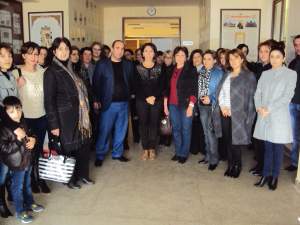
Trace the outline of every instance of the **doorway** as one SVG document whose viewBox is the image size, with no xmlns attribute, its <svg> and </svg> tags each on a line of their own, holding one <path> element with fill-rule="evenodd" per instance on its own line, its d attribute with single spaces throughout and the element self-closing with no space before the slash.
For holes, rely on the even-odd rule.
<svg viewBox="0 0 300 225">
<path fill-rule="evenodd" d="M 127 17 L 123 19 L 123 39 L 127 48 L 134 50 L 141 47 L 144 43 L 151 42 L 156 45 L 158 50 L 163 51 L 173 49 L 181 43 L 181 17 L 165 17 L 145 18 Z"/>
</svg>

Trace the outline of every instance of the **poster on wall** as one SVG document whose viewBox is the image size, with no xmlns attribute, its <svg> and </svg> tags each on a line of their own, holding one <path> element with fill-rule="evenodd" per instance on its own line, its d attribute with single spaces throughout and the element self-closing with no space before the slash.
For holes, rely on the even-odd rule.
<svg viewBox="0 0 300 225">
<path fill-rule="evenodd" d="M 21 34 L 21 18 L 20 14 L 14 13 L 13 14 L 13 33 L 18 35 Z"/>
<path fill-rule="evenodd" d="M 7 10 L 0 10 L 0 25 L 3 26 L 11 27 L 11 12 L 10 12 Z"/>
<path fill-rule="evenodd" d="M 13 39 L 13 43 L 12 41 L 13 46 L 13 50 L 14 54 L 21 54 L 21 49 L 23 42 L 24 41 L 20 40 Z"/>
<path fill-rule="evenodd" d="M 44 46 L 48 48 L 52 46 L 51 45 L 53 41 L 56 37 L 61 37 L 64 35 L 63 24 L 63 12 L 61 11 L 55 11 L 49 12 L 30 12 L 28 13 L 29 33 L 29 40 L 37 43 L 41 46 Z"/>
<path fill-rule="evenodd" d="M 221 9 L 221 17 L 220 15 L 221 20 L 220 27 L 221 27 L 220 32 L 221 36 L 220 41 L 220 47 L 231 49 L 236 48 L 239 44 L 246 43 L 249 47 L 249 53 L 247 57 L 249 61 L 257 61 L 257 47 L 259 43 L 260 37 L 260 31 L 261 9 Z"/>
<path fill-rule="evenodd" d="M 6 28 L 0 27 L 0 42 L 2 42 L 12 44 L 12 32 L 10 28 Z"/>
</svg>

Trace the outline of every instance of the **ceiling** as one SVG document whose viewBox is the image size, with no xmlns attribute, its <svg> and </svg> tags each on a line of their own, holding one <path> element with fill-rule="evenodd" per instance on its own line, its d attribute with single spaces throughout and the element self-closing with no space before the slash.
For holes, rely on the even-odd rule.
<svg viewBox="0 0 300 225">
<path fill-rule="evenodd" d="M 118 7 L 127 6 L 146 6 L 144 7 L 151 6 L 168 6 L 173 5 L 177 6 L 186 5 L 199 5 L 199 2 L 203 1 L 201 0 L 120 0 L 96 0 L 99 4 L 105 7 L 109 7 L 120 6 Z"/>
</svg>

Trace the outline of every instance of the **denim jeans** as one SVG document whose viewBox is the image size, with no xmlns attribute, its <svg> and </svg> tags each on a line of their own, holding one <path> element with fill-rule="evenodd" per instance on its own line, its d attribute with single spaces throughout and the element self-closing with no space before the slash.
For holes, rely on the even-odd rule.
<svg viewBox="0 0 300 225">
<path fill-rule="evenodd" d="M 2 186 L 6 185 L 5 184 L 6 179 L 9 172 L 9 168 L 3 163 L 0 162 L 0 186 L 4 185 Z M 2 199 L 0 196 L 0 206 L 3 206 L 4 204 L 4 202 L 1 202 L 4 200 L 5 202 L 5 199 Z"/>
<path fill-rule="evenodd" d="M 298 165 L 299 150 L 300 136 L 300 104 L 298 104 L 290 103 L 289 107 L 291 118 L 292 126 L 293 140 L 291 154 L 291 163 L 292 165 L 297 167 Z"/>
<path fill-rule="evenodd" d="M 192 115 L 191 117 L 187 117 L 186 114 L 186 109 L 180 107 L 175 105 L 171 105 L 169 106 L 170 114 L 170 118 L 172 127 L 172 131 L 175 148 L 175 151 L 177 156 L 187 158 L 189 153 L 191 140 L 192 119 Z"/>
<path fill-rule="evenodd" d="M 0 186 L 5 184 L 5 182 L 7 175 L 9 171 L 9 169 L 4 163 L 0 162 Z"/>
<path fill-rule="evenodd" d="M 105 155 L 109 150 L 109 141 L 112 134 L 112 145 L 113 149 L 112 152 L 112 156 L 117 158 L 122 156 L 123 154 L 124 147 L 123 143 L 125 138 L 128 125 L 128 102 L 113 102 L 107 110 L 100 113 L 99 126 L 99 134 L 98 139 L 96 145 L 96 158 L 100 160 L 104 160 Z"/>
<path fill-rule="evenodd" d="M 31 187 L 31 166 L 30 166 L 26 168 L 27 169 L 16 171 L 12 171 L 11 174 L 12 183 L 11 184 L 11 190 L 13 201 L 17 215 L 29 209 L 34 202 Z"/>
<path fill-rule="evenodd" d="M 205 159 L 209 162 L 209 164 L 215 165 L 218 164 L 219 157 L 218 152 L 218 142 L 217 138 L 214 133 L 212 127 L 212 108 L 211 106 L 207 106 L 199 105 L 199 110 L 200 118 L 204 133 L 205 141 L 205 145 L 206 155 Z"/>
<path fill-rule="evenodd" d="M 265 141 L 265 148 L 264 165 L 263 176 L 271 176 L 274 178 L 278 178 L 280 171 L 281 166 L 283 159 L 283 155 L 284 145 L 282 144 L 276 144 L 271 142 Z"/>
</svg>

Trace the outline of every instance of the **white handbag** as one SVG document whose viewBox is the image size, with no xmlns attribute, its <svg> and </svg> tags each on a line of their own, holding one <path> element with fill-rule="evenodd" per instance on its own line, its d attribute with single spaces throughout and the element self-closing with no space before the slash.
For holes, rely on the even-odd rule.
<svg viewBox="0 0 300 225">
<path fill-rule="evenodd" d="M 45 180 L 49 180 L 62 183 L 68 183 L 70 180 L 73 174 L 75 166 L 76 160 L 72 157 L 68 157 L 61 155 L 51 155 L 50 153 L 50 156 L 45 158 L 46 157 L 40 157 L 38 166 L 39 170 L 39 176 L 40 178 Z"/>
</svg>

